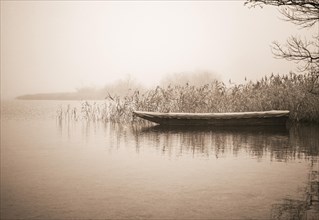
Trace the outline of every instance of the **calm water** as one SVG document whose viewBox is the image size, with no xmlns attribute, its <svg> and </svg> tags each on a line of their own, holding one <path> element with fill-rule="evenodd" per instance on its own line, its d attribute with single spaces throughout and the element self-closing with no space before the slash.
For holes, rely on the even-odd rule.
<svg viewBox="0 0 319 220">
<path fill-rule="evenodd" d="M 307 125 L 293 127 L 288 130 L 257 130 L 167 129 L 156 127 L 147 128 L 135 125 L 125 125 L 87 122 L 83 121 L 58 122 L 55 117 L 55 112 L 60 104 L 66 105 L 70 102 L 42 101 L 1 101 L 1 218 L 6 219 L 26 218 L 39 219 L 80 219 L 135 218 L 178 219 L 245 219 L 249 218 L 258 219 L 304 217 L 316 219 L 318 214 L 319 127 Z"/>
</svg>

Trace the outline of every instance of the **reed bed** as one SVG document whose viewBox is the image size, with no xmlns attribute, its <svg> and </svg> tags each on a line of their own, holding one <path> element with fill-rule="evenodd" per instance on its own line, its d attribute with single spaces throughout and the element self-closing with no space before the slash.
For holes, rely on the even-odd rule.
<svg viewBox="0 0 319 220">
<path fill-rule="evenodd" d="M 288 75 L 272 75 L 269 77 L 264 77 L 260 80 L 256 82 L 250 81 L 244 84 L 232 84 L 227 86 L 222 82 L 216 80 L 201 86 L 194 86 L 187 83 L 184 85 L 169 85 L 165 87 L 158 86 L 155 88 L 142 93 L 138 90 L 130 91 L 127 95 L 121 96 L 113 96 L 109 94 L 106 100 L 102 103 L 95 102 L 91 103 L 86 101 L 82 103 L 81 108 L 76 109 L 69 106 L 63 110 L 62 108 L 58 110 L 58 118 L 62 120 L 67 118 L 75 120 L 79 119 L 118 122 L 137 122 L 142 123 L 144 121 L 133 117 L 132 112 L 135 110 L 161 112 L 187 112 L 196 113 L 209 112 L 213 113 L 222 112 L 235 112 L 256 111 L 279 110 L 288 110 L 291 112 L 290 117 L 291 121 L 302 121 L 315 122 L 319 123 L 319 93 L 315 90 L 318 85 L 318 77 L 311 74 L 306 74 L 300 75 L 291 73 Z"/>
</svg>

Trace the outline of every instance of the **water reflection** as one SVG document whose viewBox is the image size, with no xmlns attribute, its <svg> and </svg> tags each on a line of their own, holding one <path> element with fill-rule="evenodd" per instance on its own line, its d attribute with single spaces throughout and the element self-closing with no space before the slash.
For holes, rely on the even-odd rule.
<svg viewBox="0 0 319 220">
<path fill-rule="evenodd" d="M 279 202 L 274 204 L 272 207 L 271 214 L 272 219 L 314 219 L 312 220 L 318 219 L 319 213 L 319 169 L 318 158 L 311 158 L 311 162 L 309 170 L 307 182 L 306 187 L 302 191 L 302 199 L 296 199 L 286 198 Z"/>
<path fill-rule="evenodd" d="M 319 126 L 317 123 L 316 125 L 310 124 L 301 124 L 294 126 L 289 129 L 289 145 L 294 146 L 297 150 L 306 154 L 306 155 L 313 156 L 318 156 L 319 148 L 319 140 L 318 136 L 319 132 Z"/>
<path fill-rule="evenodd" d="M 159 126 L 143 128 L 132 128 L 132 132 L 135 138 L 137 147 L 140 148 L 139 142 L 150 142 L 150 147 L 154 147 L 170 154 L 174 152 L 181 156 L 184 153 L 190 153 L 194 155 L 209 156 L 213 155 L 217 158 L 228 154 L 237 155 L 244 151 L 254 158 L 261 159 L 266 156 L 269 156 L 271 160 L 284 161 L 299 158 L 305 158 L 318 155 L 319 143 L 316 135 L 319 131 L 318 126 L 303 126 L 293 127 L 289 129 L 272 127 L 270 128 L 254 128 L 214 129 L 206 127 L 196 128 L 189 127 L 183 128 L 165 127 Z"/>
<path fill-rule="evenodd" d="M 289 129 L 276 128 L 214 129 L 205 127 L 201 128 L 193 128 L 189 127 L 185 128 L 164 127 L 160 126 L 138 129 L 133 132 L 138 143 L 151 140 L 158 150 L 161 146 L 163 153 L 167 152 L 170 156 L 174 151 L 180 155 L 190 152 L 195 156 L 200 155 L 209 156 L 214 155 L 216 158 L 229 156 L 231 154 L 237 156 L 242 152 L 252 158 L 256 158 L 260 160 L 268 156 L 272 160 L 283 162 L 299 159 L 309 160 L 309 165 L 308 178 L 306 182 L 306 186 L 301 192 L 301 199 L 286 198 L 280 201 L 276 202 L 272 205 L 271 214 L 271 219 L 318 219 L 319 213 L 319 151 L 319 140 L 316 135 L 319 134 L 319 126 L 315 125 L 300 125 L 294 126 Z"/>
<path fill-rule="evenodd" d="M 306 187 L 300 191 L 300 199 L 290 198 L 286 198 L 276 202 L 272 205 L 271 214 L 271 219 L 317 219 L 319 215 L 319 156 L 319 139 L 316 137 L 319 132 L 319 125 L 304 125 L 293 126 L 288 129 L 272 127 L 270 128 L 240 128 L 214 129 L 207 127 L 174 127 L 156 126 L 148 127 L 130 126 L 131 132 L 134 136 L 137 152 L 141 151 L 143 147 L 146 148 L 153 148 L 165 155 L 172 156 L 181 156 L 190 154 L 194 157 L 203 156 L 209 158 L 211 155 L 217 158 L 231 156 L 247 156 L 261 160 L 267 158 L 281 162 L 286 162 L 298 159 L 309 161 L 308 179 L 306 181 Z M 116 133 L 124 131 L 116 127 Z"/>
<path fill-rule="evenodd" d="M 246 158 L 261 161 L 269 161 L 289 163 L 303 163 L 307 165 L 308 180 L 299 180 L 305 183 L 305 187 L 299 192 L 300 196 L 296 200 L 296 196 L 288 197 L 273 201 L 270 212 L 273 219 L 317 219 L 319 212 L 319 203 L 318 199 L 319 191 L 319 140 L 317 136 L 319 129 L 319 125 L 303 125 L 293 126 L 288 129 L 278 128 L 274 127 L 270 128 L 259 128 L 215 129 L 207 127 L 188 127 L 184 128 L 178 127 L 149 126 L 147 127 L 134 124 L 126 125 L 115 123 L 83 122 L 74 124 L 62 123 L 58 123 L 61 134 L 66 133 L 69 139 L 73 136 L 69 134 L 76 130 L 76 127 L 80 127 L 80 136 L 88 139 L 92 137 L 100 137 L 103 133 L 105 145 L 109 150 L 132 149 L 138 154 L 143 154 L 150 151 L 163 156 L 172 158 L 187 157 L 191 156 L 194 160 L 203 158 L 207 159 L 232 158 Z"/>
<path fill-rule="evenodd" d="M 113 147 L 115 144 L 117 149 L 123 146 L 135 146 L 137 152 L 144 150 L 154 149 L 164 155 L 175 156 L 191 155 L 195 157 L 227 157 L 228 155 L 237 156 L 241 154 L 246 154 L 253 158 L 260 160 L 267 157 L 271 160 L 280 161 L 286 161 L 298 159 L 309 159 L 310 156 L 319 156 L 319 140 L 316 135 L 319 134 L 319 125 L 308 125 L 302 124 L 297 126 L 293 126 L 288 129 L 280 127 L 273 127 L 267 128 L 263 127 L 249 128 L 222 128 L 198 127 L 176 127 L 154 126 L 144 126 L 133 124 L 126 125 L 115 123 L 105 123 L 88 121 L 76 122 L 58 122 L 59 132 L 62 135 L 66 135 L 70 138 L 79 126 L 81 130 L 81 137 L 88 138 L 95 135 L 99 132 L 103 132 L 106 141 L 111 142 Z"/>
</svg>

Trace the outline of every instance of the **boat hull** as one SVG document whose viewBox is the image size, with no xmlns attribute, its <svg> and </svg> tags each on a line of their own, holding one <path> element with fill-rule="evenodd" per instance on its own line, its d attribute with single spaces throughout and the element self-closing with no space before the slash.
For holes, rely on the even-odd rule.
<svg viewBox="0 0 319 220">
<path fill-rule="evenodd" d="M 285 126 L 289 115 L 289 111 L 275 111 L 253 112 L 222 113 L 162 113 L 150 112 L 134 111 L 133 113 L 134 115 L 147 120 L 161 125 L 178 126 L 183 126 L 187 125 L 191 126 L 195 125 L 202 126 L 216 126 L 220 127 L 239 126 Z"/>
</svg>

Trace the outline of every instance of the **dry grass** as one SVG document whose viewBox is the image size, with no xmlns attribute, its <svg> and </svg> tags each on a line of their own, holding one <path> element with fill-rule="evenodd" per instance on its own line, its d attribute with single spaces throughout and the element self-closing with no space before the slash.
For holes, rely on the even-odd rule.
<svg viewBox="0 0 319 220">
<path fill-rule="evenodd" d="M 67 118 L 93 120 L 99 120 L 117 122 L 130 122 L 134 120 L 141 121 L 133 118 L 132 111 L 137 110 L 161 112 L 234 112 L 255 111 L 278 110 L 287 110 L 291 111 L 290 118 L 293 121 L 304 121 L 319 122 L 319 95 L 310 91 L 314 84 L 314 79 L 312 75 L 299 75 L 291 73 L 284 76 L 276 75 L 272 75 L 255 82 L 250 81 L 245 84 L 227 86 L 222 82 L 215 80 L 203 86 L 194 86 L 187 84 L 182 86 L 178 85 L 170 85 L 166 87 L 162 87 L 158 86 L 143 93 L 136 90 L 124 96 L 114 96 L 109 95 L 106 101 L 102 104 L 83 102 L 80 111 L 69 107 L 65 111 L 59 110 L 58 115 L 59 119 Z"/>
</svg>

